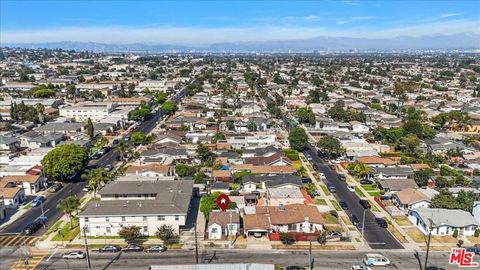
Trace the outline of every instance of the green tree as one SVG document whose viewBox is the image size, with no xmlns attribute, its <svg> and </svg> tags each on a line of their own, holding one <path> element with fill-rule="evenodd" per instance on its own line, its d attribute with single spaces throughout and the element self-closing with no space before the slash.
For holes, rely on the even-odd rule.
<svg viewBox="0 0 480 270">
<path fill-rule="evenodd" d="M 52 150 L 43 158 L 42 162 L 43 169 L 46 174 L 51 176 L 55 178 L 59 178 L 63 181 L 65 177 L 73 175 L 78 173 L 88 162 L 88 153 L 86 149 L 79 145 L 75 144 L 66 144 Z"/>
<path fill-rule="evenodd" d="M 418 186 L 426 186 L 427 182 L 434 174 L 433 170 L 431 169 L 420 169 L 422 170 L 415 171 L 414 174 L 414 179 Z"/>
<path fill-rule="evenodd" d="M 70 223 L 70 227 L 72 230 L 73 224 L 73 219 L 74 213 L 77 213 L 80 207 L 80 199 L 75 196 L 70 196 L 66 197 L 58 203 L 57 208 L 58 209 L 63 210 L 65 214 L 69 217 Z"/>
<path fill-rule="evenodd" d="M 128 119 L 132 121 L 143 121 L 148 117 L 150 116 L 151 112 L 151 107 L 146 105 L 143 105 L 138 108 L 129 112 L 128 115 Z"/>
<path fill-rule="evenodd" d="M 414 155 L 417 148 L 420 143 L 420 141 L 417 137 L 417 136 L 413 134 L 409 134 L 401 138 L 400 141 L 407 154 Z"/>
<path fill-rule="evenodd" d="M 202 196 L 200 203 L 200 210 L 204 215 L 207 218 L 210 212 L 215 209 L 219 209 L 216 201 L 221 192 L 213 192 L 213 193 L 206 195 Z M 234 202 L 230 202 L 229 207 L 227 208 L 232 209 L 236 208 L 236 203 Z"/>
<path fill-rule="evenodd" d="M 314 125 L 316 120 L 315 121 L 315 116 L 311 108 L 305 107 L 301 108 L 300 107 L 297 111 L 297 117 L 300 123 L 308 123 L 312 125 Z"/>
<path fill-rule="evenodd" d="M 167 101 L 162 104 L 161 109 L 168 115 L 173 115 L 178 108 L 176 103 L 172 101 Z"/>
<path fill-rule="evenodd" d="M 88 184 L 90 188 L 94 191 L 94 198 L 96 198 L 96 194 L 99 186 L 103 184 L 108 183 L 113 178 L 112 175 L 103 168 L 98 168 L 94 169 L 91 169 L 86 171 L 81 177 L 84 180 L 88 181 Z"/>
<path fill-rule="evenodd" d="M 332 136 L 324 136 L 318 140 L 317 145 L 321 152 L 326 154 L 328 157 L 332 158 L 336 158 L 344 154 L 345 150 L 342 146 L 339 140 Z"/>
<path fill-rule="evenodd" d="M 208 166 L 213 166 L 213 162 L 216 157 L 216 154 L 209 150 L 209 148 L 204 145 L 200 143 L 198 145 L 197 143 L 196 153 L 203 163 L 207 165 Z"/>
<path fill-rule="evenodd" d="M 431 208 L 437 208 L 454 209 L 458 209 L 460 208 L 458 203 L 452 193 L 450 192 L 446 189 L 442 189 L 439 194 L 434 197 L 431 201 L 430 205 L 428 206 Z"/>
<path fill-rule="evenodd" d="M 167 98 L 168 98 L 168 94 L 165 92 L 160 91 L 155 94 L 155 99 L 158 104 L 164 104 L 162 103 L 166 102 Z"/>
<path fill-rule="evenodd" d="M 198 171 L 194 176 L 193 179 L 195 184 L 201 184 L 206 183 L 206 181 L 208 178 L 206 174 L 202 171 Z"/>
<path fill-rule="evenodd" d="M 168 225 L 164 224 L 158 228 L 155 234 L 158 238 L 162 240 L 164 243 L 165 244 L 169 245 L 170 244 L 178 243 L 180 238 L 171 225 Z"/>
<path fill-rule="evenodd" d="M 188 166 L 182 163 L 178 163 L 177 165 L 176 163 L 175 170 L 176 174 L 181 177 L 190 176 L 194 175 L 195 171 L 195 168 L 190 166 Z"/>
<path fill-rule="evenodd" d="M 280 232 L 280 241 L 285 245 L 290 245 L 294 243 L 295 242 L 295 238 L 293 234 L 284 232 Z"/>
<path fill-rule="evenodd" d="M 318 191 L 315 185 L 316 184 L 310 183 L 306 183 L 308 184 L 304 184 L 303 187 L 308 194 L 312 197 L 314 197 L 317 191 Z"/>
<path fill-rule="evenodd" d="M 90 118 L 88 118 L 86 126 L 86 129 L 87 133 L 91 139 L 94 137 L 94 126 Z"/>
<path fill-rule="evenodd" d="M 142 229 L 138 226 L 132 225 L 134 226 L 130 226 L 122 227 L 122 228 L 118 233 L 118 235 L 122 238 L 128 243 L 134 242 L 136 240 L 142 237 L 141 230 Z"/>
<path fill-rule="evenodd" d="M 257 131 L 257 126 L 254 122 L 250 121 L 247 124 L 247 128 L 250 132 Z"/>
<path fill-rule="evenodd" d="M 304 129 L 299 127 L 298 127 L 291 129 L 288 139 L 289 139 L 290 147 L 298 151 L 302 151 L 306 146 L 308 141 L 308 137 Z"/>
<path fill-rule="evenodd" d="M 362 178 L 370 175 L 373 171 L 373 169 L 364 163 L 357 161 L 355 163 L 351 163 L 347 166 L 347 170 L 352 174 L 358 177 Z"/>
</svg>

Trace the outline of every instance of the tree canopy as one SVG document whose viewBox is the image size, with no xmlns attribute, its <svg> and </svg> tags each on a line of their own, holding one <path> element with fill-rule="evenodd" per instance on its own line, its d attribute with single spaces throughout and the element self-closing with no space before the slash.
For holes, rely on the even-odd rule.
<svg viewBox="0 0 480 270">
<path fill-rule="evenodd" d="M 73 216 L 76 211 L 77 213 L 79 209 L 81 204 L 80 205 L 80 200 L 78 197 L 74 196 L 69 196 L 67 197 L 66 197 L 58 203 L 57 208 L 58 209 L 63 210 L 65 214 L 69 217 L 70 223 L 70 228 L 72 228 L 73 224 Z"/>
<path fill-rule="evenodd" d="M 297 117 L 300 123 L 307 123 L 311 125 L 314 125 L 316 121 L 315 118 L 315 116 L 311 108 L 306 107 L 302 107 L 297 110 Z"/>
<path fill-rule="evenodd" d="M 291 129 L 288 139 L 289 139 L 290 147 L 298 151 L 302 151 L 306 146 L 308 141 L 308 137 L 304 129 L 299 127 L 298 127 Z"/>
<path fill-rule="evenodd" d="M 88 154 L 87 150 L 83 147 L 79 145 L 75 144 L 65 144 L 52 150 L 43 158 L 42 162 L 43 169 L 46 174 L 51 176 L 55 178 L 60 178 L 61 181 L 65 180 L 65 177 L 76 174 L 88 163 Z"/>
<path fill-rule="evenodd" d="M 214 192 L 212 193 L 202 197 L 200 203 L 200 211 L 205 215 L 203 216 L 208 217 L 209 213 L 213 210 L 215 209 L 219 209 L 216 201 L 221 192 Z M 229 209 L 233 209 L 236 207 L 236 203 L 231 201 L 228 207 Z"/>
<path fill-rule="evenodd" d="M 332 136 L 324 136 L 318 140 L 317 145 L 317 146 L 323 154 L 324 153 L 331 158 L 336 158 L 344 154 L 345 150 L 342 146 L 339 140 Z"/>
<path fill-rule="evenodd" d="M 469 212 L 471 212 L 473 205 L 474 199 L 473 192 L 466 192 L 462 190 L 458 193 L 456 197 L 450 192 L 446 189 L 442 189 L 439 194 L 434 197 L 431 202 L 429 206 L 431 208 L 459 209 Z"/>
<path fill-rule="evenodd" d="M 122 228 L 118 233 L 118 235 L 122 238 L 128 243 L 134 242 L 136 240 L 142 237 L 141 228 L 138 226 L 132 225 L 134 226 L 128 226 L 122 227 Z"/>
<path fill-rule="evenodd" d="M 175 112 L 178 108 L 176 103 L 172 101 L 167 101 L 162 104 L 161 108 L 167 115 L 171 115 L 175 113 Z"/>
</svg>

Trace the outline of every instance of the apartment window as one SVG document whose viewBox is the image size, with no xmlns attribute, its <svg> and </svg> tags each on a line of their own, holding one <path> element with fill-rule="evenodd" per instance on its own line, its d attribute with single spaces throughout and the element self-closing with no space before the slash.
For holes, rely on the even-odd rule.
<svg viewBox="0 0 480 270">
<path fill-rule="evenodd" d="M 122 221 L 126 221 L 126 220 L 125 216 L 122 216 L 121 219 Z"/>
<path fill-rule="evenodd" d="M 179 220 L 179 216 L 175 216 L 175 220 L 178 221 Z"/>
<path fill-rule="evenodd" d="M 109 222 L 109 217 L 106 217 L 105 220 L 107 222 Z"/>
<path fill-rule="evenodd" d="M 145 216 L 143 216 L 143 221 L 147 221 L 147 217 Z"/>
<path fill-rule="evenodd" d="M 87 217 L 85 217 L 84 220 L 85 222 L 89 222 L 89 218 Z"/>
<path fill-rule="evenodd" d="M 148 227 L 146 226 L 143 227 L 143 232 L 144 234 L 148 234 Z"/>
<path fill-rule="evenodd" d="M 111 233 L 111 228 L 110 227 L 106 227 L 106 231 L 107 233 Z"/>
<path fill-rule="evenodd" d="M 159 221 L 164 221 L 165 220 L 165 216 L 158 216 L 157 219 Z"/>
</svg>

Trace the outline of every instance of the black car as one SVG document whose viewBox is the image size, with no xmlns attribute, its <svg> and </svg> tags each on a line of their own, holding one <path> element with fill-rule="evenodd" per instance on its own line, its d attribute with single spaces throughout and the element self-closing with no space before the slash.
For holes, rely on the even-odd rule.
<svg viewBox="0 0 480 270">
<path fill-rule="evenodd" d="M 128 245 L 124 248 L 123 249 L 124 252 L 142 252 L 144 249 L 144 247 L 139 245 L 134 244 L 130 244 Z"/>
<path fill-rule="evenodd" d="M 98 252 L 118 252 L 123 249 L 122 248 L 118 246 L 111 245 L 108 245 L 104 246 L 98 249 Z"/>
<path fill-rule="evenodd" d="M 476 247 L 466 247 L 466 251 L 475 253 L 476 255 L 480 255 L 480 246 Z"/>
<path fill-rule="evenodd" d="M 351 221 L 354 226 L 358 226 L 360 223 L 359 219 L 354 215 L 352 214 L 350 218 Z"/>
<path fill-rule="evenodd" d="M 314 170 L 318 170 L 318 168 L 317 164 L 313 164 L 313 168 Z"/>
<path fill-rule="evenodd" d="M 346 175 L 342 174 L 338 174 L 338 179 L 341 181 L 345 182 L 346 180 Z"/>
<path fill-rule="evenodd" d="M 340 201 L 339 203 L 340 207 L 344 210 L 348 210 L 349 208 L 347 203 L 343 201 Z"/>
<path fill-rule="evenodd" d="M 360 182 L 360 184 L 365 185 L 370 185 L 374 183 L 372 180 L 368 179 L 362 179 Z"/>
<path fill-rule="evenodd" d="M 383 228 L 387 228 L 388 226 L 388 224 L 386 220 L 382 218 L 376 218 L 376 221 L 379 226 Z"/>
<path fill-rule="evenodd" d="M 38 220 L 29 224 L 24 228 L 24 232 L 26 235 L 30 235 L 34 233 L 40 229 L 43 225 L 39 220 Z"/>
<path fill-rule="evenodd" d="M 63 185 L 60 183 L 55 183 L 51 186 L 50 191 L 52 192 L 56 192 L 63 188 Z"/>
<path fill-rule="evenodd" d="M 366 209 L 370 209 L 371 207 L 371 206 L 368 200 L 360 200 L 360 204 Z"/>
<path fill-rule="evenodd" d="M 309 178 L 302 178 L 301 180 L 303 184 L 312 183 L 312 180 Z"/>
</svg>

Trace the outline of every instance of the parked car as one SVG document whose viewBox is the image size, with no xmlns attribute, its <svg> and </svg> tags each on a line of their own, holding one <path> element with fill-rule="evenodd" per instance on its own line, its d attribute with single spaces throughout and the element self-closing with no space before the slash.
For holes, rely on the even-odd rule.
<svg viewBox="0 0 480 270">
<path fill-rule="evenodd" d="M 40 206 L 40 204 L 41 204 L 45 201 L 45 197 L 43 196 L 36 196 L 31 202 L 31 206 L 34 207 Z"/>
<path fill-rule="evenodd" d="M 355 187 L 350 185 L 347 185 L 347 189 L 352 192 L 355 192 Z"/>
<path fill-rule="evenodd" d="M 112 170 L 113 166 L 112 164 L 107 164 L 106 166 L 105 164 L 104 170 L 108 171 Z"/>
<path fill-rule="evenodd" d="M 363 261 L 365 265 L 370 266 L 388 266 L 391 264 L 390 260 L 386 257 L 380 254 L 366 254 L 364 257 Z"/>
<path fill-rule="evenodd" d="M 345 180 L 346 182 L 346 175 L 344 174 L 338 174 L 338 178 L 339 180 L 344 182 Z"/>
<path fill-rule="evenodd" d="M 30 235 L 34 233 L 40 229 L 43 225 L 43 223 L 39 220 L 37 220 L 33 222 L 28 224 L 24 229 L 24 233 L 27 235 Z"/>
<path fill-rule="evenodd" d="M 349 209 L 348 204 L 344 201 L 340 201 L 339 203 L 340 207 L 344 210 L 348 210 Z"/>
<path fill-rule="evenodd" d="M 329 167 L 331 170 L 336 170 L 336 165 L 334 164 L 330 164 Z"/>
<path fill-rule="evenodd" d="M 312 180 L 310 178 L 306 177 L 304 178 L 301 179 L 301 180 L 303 184 L 312 183 Z"/>
<path fill-rule="evenodd" d="M 313 168 L 315 171 L 318 170 L 318 165 L 317 164 L 313 164 Z"/>
<path fill-rule="evenodd" d="M 313 159 L 311 155 L 307 153 L 306 156 L 306 157 L 308 161 L 312 161 Z"/>
<path fill-rule="evenodd" d="M 362 206 L 366 209 L 370 209 L 371 207 L 371 206 L 368 200 L 361 199 L 360 201 L 359 201 Z"/>
<path fill-rule="evenodd" d="M 367 267 L 369 266 L 357 265 L 353 265 L 351 268 L 351 270 L 371 270 L 371 268 Z"/>
<path fill-rule="evenodd" d="M 476 255 L 480 255 L 480 246 L 475 246 L 477 247 L 466 247 L 466 251 L 475 253 Z"/>
<path fill-rule="evenodd" d="M 358 226 L 360 223 L 359 219 L 354 215 L 352 214 L 350 218 L 351 221 L 354 226 Z"/>
<path fill-rule="evenodd" d="M 155 245 L 153 246 L 148 247 L 150 248 L 145 249 L 145 252 L 150 253 L 158 253 L 165 252 L 167 249 L 167 247 L 162 245 Z"/>
<path fill-rule="evenodd" d="M 59 183 L 55 183 L 51 186 L 50 191 L 51 192 L 56 192 L 62 189 L 63 188 L 63 184 Z"/>
<path fill-rule="evenodd" d="M 387 228 L 388 226 L 388 224 L 386 220 L 382 218 L 376 218 L 376 221 L 379 226 L 383 228 Z"/>
<path fill-rule="evenodd" d="M 320 172 L 318 173 L 321 179 L 325 179 L 326 178 L 324 174 L 325 173 Z"/>
<path fill-rule="evenodd" d="M 332 231 L 328 233 L 327 233 L 326 237 L 329 239 L 334 238 L 338 238 L 342 237 L 342 233 L 337 231 Z"/>
<path fill-rule="evenodd" d="M 336 193 L 336 189 L 334 185 L 330 183 L 327 183 L 328 190 L 332 193 Z"/>
<path fill-rule="evenodd" d="M 83 259 L 87 256 L 86 255 L 83 251 L 71 251 L 73 252 L 66 253 L 61 257 L 64 259 Z"/>
<path fill-rule="evenodd" d="M 90 191 L 90 187 L 88 184 L 84 186 L 82 190 L 86 192 L 89 192 Z"/>
<path fill-rule="evenodd" d="M 369 179 L 362 179 L 360 182 L 360 184 L 365 185 L 370 185 L 374 183 L 375 182 Z"/>
<path fill-rule="evenodd" d="M 144 247 L 139 245 L 134 244 L 130 244 L 128 245 L 124 248 L 123 249 L 124 252 L 140 252 L 144 250 Z"/>
<path fill-rule="evenodd" d="M 104 246 L 100 248 L 99 247 L 99 252 L 117 252 L 121 251 L 121 247 L 120 247 L 116 245 L 108 245 Z"/>
</svg>

